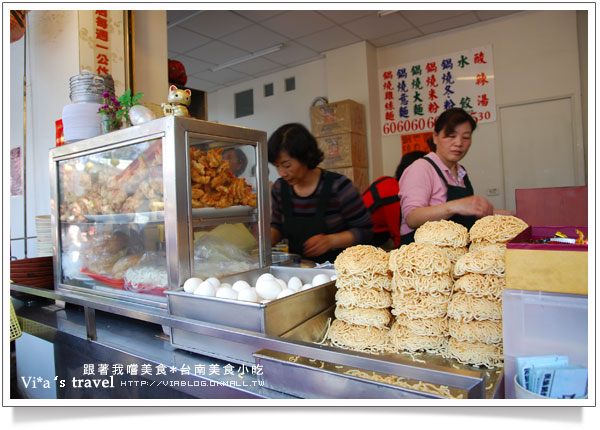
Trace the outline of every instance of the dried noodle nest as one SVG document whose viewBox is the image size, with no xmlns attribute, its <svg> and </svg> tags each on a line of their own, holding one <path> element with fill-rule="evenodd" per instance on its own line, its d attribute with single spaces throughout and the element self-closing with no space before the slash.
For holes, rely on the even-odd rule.
<svg viewBox="0 0 600 430">
<path fill-rule="evenodd" d="M 448 339 L 444 336 L 427 336 L 415 334 L 405 326 L 394 323 L 389 332 L 389 342 L 392 348 L 402 351 L 408 351 L 412 352 L 423 351 L 438 353 L 444 350 Z"/>
<path fill-rule="evenodd" d="M 414 334 L 422 336 L 447 336 L 449 333 L 449 325 L 448 318 L 441 318 L 441 317 L 421 319 L 411 319 L 404 315 L 400 315 L 395 318 L 394 325 L 404 326 Z"/>
<path fill-rule="evenodd" d="M 504 254 L 506 250 L 506 243 L 493 243 L 486 241 L 481 241 L 479 242 L 472 242 L 469 247 L 469 252 L 474 252 L 487 247 L 492 248 L 493 248 Z"/>
<path fill-rule="evenodd" d="M 454 282 L 454 292 L 464 292 L 473 297 L 486 298 L 497 301 L 502 298 L 503 290 L 507 284 L 505 278 L 495 275 L 470 274 L 470 273 L 461 277 Z"/>
<path fill-rule="evenodd" d="M 349 324 L 343 321 L 335 319 L 332 323 L 330 328 L 328 337 L 332 345 L 342 348 L 365 352 L 381 352 L 385 350 L 388 340 L 388 329 L 384 329 L 371 326 L 365 326 Z"/>
<path fill-rule="evenodd" d="M 467 228 L 462 225 L 452 221 L 446 220 L 442 220 L 438 221 L 428 221 L 415 230 L 414 239 L 416 244 L 426 243 L 439 246 L 457 248 L 466 247 L 469 242 L 469 234 Z"/>
<path fill-rule="evenodd" d="M 469 232 L 471 242 L 476 242 L 485 241 L 493 243 L 505 243 L 511 240 L 528 227 L 527 223 L 516 217 L 508 215 L 490 215 L 477 220 L 471 228 Z"/>
<path fill-rule="evenodd" d="M 440 274 L 449 273 L 451 269 L 451 264 L 446 253 L 437 246 L 429 244 L 420 244 L 412 243 L 408 245 L 403 245 L 399 248 L 390 252 L 389 264 L 392 271 L 408 275 L 417 275 L 430 276 L 434 274 Z"/>
<path fill-rule="evenodd" d="M 392 283 L 395 290 L 405 291 L 408 290 L 413 290 L 421 294 L 428 294 L 439 295 L 439 294 L 448 295 L 452 293 L 453 283 L 452 277 L 448 274 L 435 274 L 430 276 L 404 275 L 396 272 L 393 276 Z"/>
<path fill-rule="evenodd" d="M 498 366 L 503 362 L 503 347 L 499 344 L 487 344 L 479 342 L 470 342 L 460 341 L 450 337 L 444 355 L 447 358 L 453 358 L 464 364 L 468 364 L 478 366 L 484 366 L 491 368 Z"/>
<path fill-rule="evenodd" d="M 488 299 L 474 297 L 464 293 L 454 293 L 452 297 L 447 309 L 448 316 L 455 319 L 463 322 L 467 322 L 473 320 L 502 320 L 502 302 L 498 301 L 492 301 Z"/>
<path fill-rule="evenodd" d="M 392 317 L 390 311 L 386 308 L 382 309 L 351 307 L 346 307 L 338 305 L 335 309 L 335 317 L 338 319 L 350 324 L 383 328 L 388 326 Z"/>
<path fill-rule="evenodd" d="M 397 315 L 406 315 L 409 319 L 424 318 L 428 318 L 445 317 L 447 314 L 448 304 L 450 300 L 450 296 L 440 295 L 420 294 L 414 291 L 409 290 L 407 291 L 396 291 L 392 292 L 392 297 L 393 305 L 392 314 Z"/>
<path fill-rule="evenodd" d="M 487 247 L 474 252 L 470 252 L 459 258 L 454 267 L 454 275 L 457 277 L 461 276 L 467 273 L 486 274 L 491 274 L 499 276 L 504 276 L 505 272 L 505 262 L 503 253 L 494 248 Z"/>
<path fill-rule="evenodd" d="M 460 341 L 475 342 L 479 342 L 489 344 L 493 343 L 498 344 L 503 341 L 503 330 L 502 321 L 491 321 L 493 320 L 477 321 L 463 322 L 453 319 L 449 319 L 449 330 L 450 336 Z"/>
<path fill-rule="evenodd" d="M 469 251 L 469 248 L 465 246 L 465 247 L 454 248 L 452 247 L 439 247 L 447 254 L 449 261 L 450 259 L 451 264 L 455 264 L 458 259 L 464 255 Z"/>
<path fill-rule="evenodd" d="M 372 308 L 376 309 L 389 308 L 392 303 L 391 295 L 388 291 L 377 289 L 348 287 L 338 289 L 335 296 L 335 300 L 337 305 L 348 307 L 352 306 L 366 308 Z"/>
<path fill-rule="evenodd" d="M 338 255 L 334 263 L 335 270 L 338 275 L 375 274 L 387 275 L 388 269 L 388 262 L 389 256 L 387 252 L 380 248 L 369 245 L 357 245 L 347 248 Z"/>
<path fill-rule="evenodd" d="M 391 277 L 386 274 L 384 275 L 363 273 L 365 274 L 343 275 L 339 275 L 336 281 L 336 285 L 337 289 L 348 288 L 367 289 L 392 290 Z"/>
</svg>

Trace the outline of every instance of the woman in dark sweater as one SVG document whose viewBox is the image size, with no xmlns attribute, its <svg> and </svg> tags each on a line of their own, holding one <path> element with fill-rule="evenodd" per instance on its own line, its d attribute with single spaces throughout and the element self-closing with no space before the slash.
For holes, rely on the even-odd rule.
<svg viewBox="0 0 600 430">
<path fill-rule="evenodd" d="M 285 124 L 275 131 L 268 141 L 268 159 L 276 168 L 281 177 L 273 185 L 272 190 L 271 243 L 275 244 L 284 238 L 288 239 L 291 252 L 317 262 L 329 261 L 333 263 L 338 254 L 345 248 L 353 245 L 370 243 L 373 232 L 373 225 L 359 192 L 347 177 L 316 167 L 323 159 L 323 153 L 319 150 L 316 140 L 302 124 Z"/>
</svg>

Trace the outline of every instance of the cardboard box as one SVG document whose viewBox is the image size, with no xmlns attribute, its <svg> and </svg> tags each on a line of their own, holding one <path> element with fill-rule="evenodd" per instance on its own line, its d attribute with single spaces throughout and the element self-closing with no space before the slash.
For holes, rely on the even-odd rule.
<svg viewBox="0 0 600 430">
<path fill-rule="evenodd" d="M 354 133 L 364 135 L 366 134 L 366 123 L 364 105 L 351 100 L 344 100 L 344 101 L 314 106 L 310 110 L 311 124 L 312 134 L 316 137 L 335 135 L 345 133 Z"/>
<path fill-rule="evenodd" d="M 587 227 L 561 226 L 530 226 L 507 244 L 505 262 L 506 289 L 538 291 L 588 295 L 588 245 L 528 243 L 530 239 L 536 240 L 554 236 L 558 230 L 571 238 L 578 238 L 576 230 L 580 230 L 587 236 Z"/>
<path fill-rule="evenodd" d="M 345 167 L 343 168 L 332 168 L 327 170 L 341 174 L 345 176 L 352 181 L 355 186 L 362 195 L 363 191 L 370 185 L 368 175 L 368 168 L 356 167 Z"/>
<path fill-rule="evenodd" d="M 324 153 L 325 157 L 321 165 L 324 169 L 347 167 L 368 167 L 368 154 L 366 140 L 366 136 L 354 133 L 346 133 L 342 134 L 322 137 L 318 137 L 317 140 L 319 147 Z"/>
</svg>

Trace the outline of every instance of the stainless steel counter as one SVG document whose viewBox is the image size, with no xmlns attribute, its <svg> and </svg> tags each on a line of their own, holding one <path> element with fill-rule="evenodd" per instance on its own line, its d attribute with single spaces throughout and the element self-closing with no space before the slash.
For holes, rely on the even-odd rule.
<svg viewBox="0 0 600 430">
<path fill-rule="evenodd" d="M 245 363 L 234 364 L 217 357 L 211 358 L 175 349 L 162 334 L 154 340 L 165 327 L 181 329 L 205 338 L 214 338 L 254 351 L 255 366 L 264 369 L 245 385 L 260 385 L 257 390 L 243 386 L 214 387 L 206 394 L 203 390 L 179 387 L 176 391 L 188 393 L 196 397 L 209 396 L 213 398 L 244 396 L 271 398 L 355 398 L 360 393 L 359 398 L 503 398 L 503 369 L 480 369 L 424 355 L 416 359 L 406 354 L 372 354 L 349 351 L 318 342 L 324 335 L 327 328 L 326 320 L 331 316 L 331 309 L 325 311 L 281 336 L 277 336 L 171 315 L 163 309 L 143 309 L 136 305 L 106 300 L 90 300 L 84 296 L 37 289 L 11 284 L 12 293 L 26 293 L 77 305 L 78 318 L 76 323 L 71 323 L 72 317 L 56 317 L 55 330 L 73 333 L 81 341 L 123 352 L 136 357 L 174 368 L 177 377 L 185 367 L 189 373 L 197 365 L 208 369 L 212 363 L 221 368 L 236 369 Z M 143 346 L 137 345 L 137 336 L 130 337 L 128 333 L 136 333 L 142 327 L 152 327 L 151 331 L 139 334 L 152 338 L 143 341 Z M 249 371 L 242 375 L 230 375 L 222 381 L 242 381 Z M 34 321 L 38 318 L 34 309 L 28 317 L 22 308 L 17 313 Z M 315 380 L 309 390 L 300 389 L 303 382 Z M 116 320 L 123 321 L 126 327 L 114 326 Z M 200 375 L 201 381 L 211 375 Z"/>
<path fill-rule="evenodd" d="M 13 301 L 24 334 L 15 340 L 16 366 L 16 380 L 20 391 L 25 398 L 40 399 L 188 399 L 199 398 L 222 399 L 243 399 L 260 398 L 287 399 L 295 397 L 263 387 L 258 374 L 252 374 L 251 366 L 242 366 L 177 349 L 171 346 L 160 325 L 132 319 L 100 311 L 96 312 L 96 340 L 86 340 L 86 327 L 83 307 L 68 304 L 64 309 L 56 306 L 52 300 L 26 295 L 17 294 Z"/>
</svg>

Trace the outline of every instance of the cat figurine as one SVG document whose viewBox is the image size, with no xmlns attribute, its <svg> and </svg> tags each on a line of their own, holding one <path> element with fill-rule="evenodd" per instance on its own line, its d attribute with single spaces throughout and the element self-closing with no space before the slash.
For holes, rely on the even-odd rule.
<svg viewBox="0 0 600 430">
<path fill-rule="evenodd" d="M 162 103 L 161 106 L 165 115 L 184 116 L 189 116 L 189 112 L 188 107 L 191 102 L 191 91 L 188 89 L 178 89 L 175 85 L 171 85 L 169 89 L 168 102 L 170 103 Z"/>
</svg>

